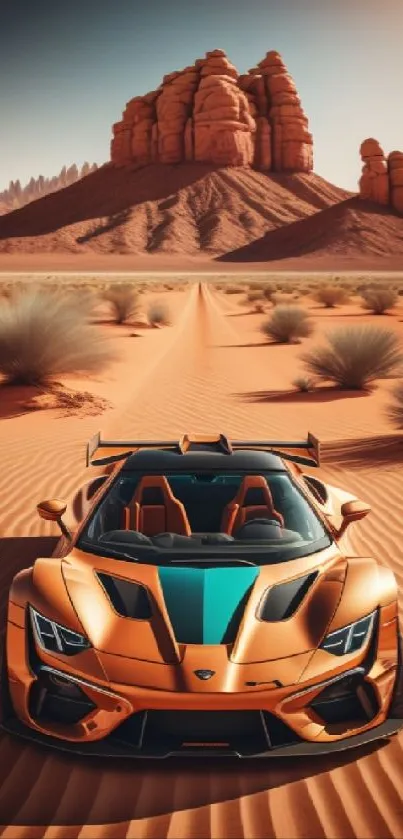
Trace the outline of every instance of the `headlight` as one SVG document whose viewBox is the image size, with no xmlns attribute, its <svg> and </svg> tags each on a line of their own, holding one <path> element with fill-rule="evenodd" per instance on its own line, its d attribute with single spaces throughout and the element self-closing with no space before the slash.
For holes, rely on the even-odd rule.
<svg viewBox="0 0 403 839">
<path fill-rule="evenodd" d="M 344 655 L 359 650 L 365 643 L 368 637 L 372 631 L 376 612 L 350 625 L 329 634 L 324 640 L 319 647 L 335 655 Z"/>
<path fill-rule="evenodd" d="M 77 654 L 91 646 L 90 642 L 84 636 L 69 629 L 43 616 L 30 606 L 30 612 L 31 620 L 36 639 L 39 645 L 45 650 L 52 653 L 61 653 L 69 656 Z"/>
</svg>

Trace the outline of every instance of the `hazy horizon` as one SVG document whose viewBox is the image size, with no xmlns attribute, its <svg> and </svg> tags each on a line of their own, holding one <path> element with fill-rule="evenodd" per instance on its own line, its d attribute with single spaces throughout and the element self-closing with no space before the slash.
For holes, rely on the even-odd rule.
<svg viewBox="0 0 403 839">
<path fill-rule="evenodd" d="M 120 0 L 119 5 L 111 1 L 75 0 L 57 5 L 49 0 L 16 0 L 0 13 L 0 95 L 2 124 L 0 138 L 0 192 L 12 181 L 19 179 L 23 185 L 32 177 L 57 175 L 62 167 L 87 161 L 100 165 L 108 160 L 112 124 L 120 119 L 127 100 L 160 86 L 163 75 L 191 64 L 211 49 L 223 48 L 241 73 L 256 65 L 271 48 L 280 52 L 297 86 L 314 138 L 314 171 L 338 186 L 356 191 L 361 171 L 359 147 L 363 139 L 372 136 L 378 139 L 386 153 L 403 147 L 403 112 L 401 108 L 403 7 L 401 0 L 384 0 L 382 6 L 374 0 L 270 0 L 207 0 L 196 8 L 186 0 L 150 0 L 142 7 L 136 1 Z"/>
</svg>

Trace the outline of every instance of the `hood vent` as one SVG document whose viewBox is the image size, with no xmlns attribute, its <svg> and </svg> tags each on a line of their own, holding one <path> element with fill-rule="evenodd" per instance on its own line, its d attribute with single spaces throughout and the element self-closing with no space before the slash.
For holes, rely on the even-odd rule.
<svg viewBox="0 0 403 839">
<path fill-rule="evenodd" d="M 143 586 L 134 582 L 99 572 L 96 573 L 115 611 L 121 616 L 141 620 L 150 620 L 152 613 L 151 605 L 147 589 Z"/>
<path fill-rule="evenodd" d="M 318 572 L 312 573 L 282 584 L 276 585 L 267 590 L 261 602 L 258 616 L 262 621 L 275 622 L 285 620 L 291 617 L 297 610 L 317 577 Z"/>
</svg>

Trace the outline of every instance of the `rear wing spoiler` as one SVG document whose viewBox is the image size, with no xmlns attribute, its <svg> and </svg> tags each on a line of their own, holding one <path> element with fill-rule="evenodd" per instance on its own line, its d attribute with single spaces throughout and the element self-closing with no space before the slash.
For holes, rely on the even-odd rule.
<svg viewBox="0 0 403 839">
<path fill-rule="evenodd" d="M 143 440 L 121 441 L 105 440 L 101 439 L 101 432 L 97 432 L 87 444 L 86 457 L 86 467 L 108 465 L 126 458 L 140 449 L 158 449 L 171 450 L 184 455 L 188 451 L 206 450 L 217 451 L 230 455 L 237 450 L 258 450 L 270 452 L 284 459 L 308 466 L 316 467 L 320 466 L 320 441 L 309 432 L 305 441 L 293 441 L 243 440 L 231 441 L 223 434 L 209 437 L 202 435 L 184 435 L 178 440 L 163 441 L 157 440 L 147 441 Z M 99 453 L 100 457 L 93 459 L 94 453 Z"/>
</svg>

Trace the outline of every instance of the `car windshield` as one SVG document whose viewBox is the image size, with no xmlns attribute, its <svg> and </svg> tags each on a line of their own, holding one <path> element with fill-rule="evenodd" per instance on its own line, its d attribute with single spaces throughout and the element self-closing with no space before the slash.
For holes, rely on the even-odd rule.
<svg viewBox="0 0 403 839">
<path fill-rule="evenodd" d="M 183 472 L 145 475 L 136 471 L 122 471 L 92 513 L 78 540 L 78 546 L 83 550 L 108 556 L 160 565 L 191 561 L 206 562 L 233 561 L 254 564 L 284 562 L 322 550 L 331 544 L 331 538 L 313 509 L 287 472 L 267 472 L 257 475 L 226 472 Z"/>
</svg>

